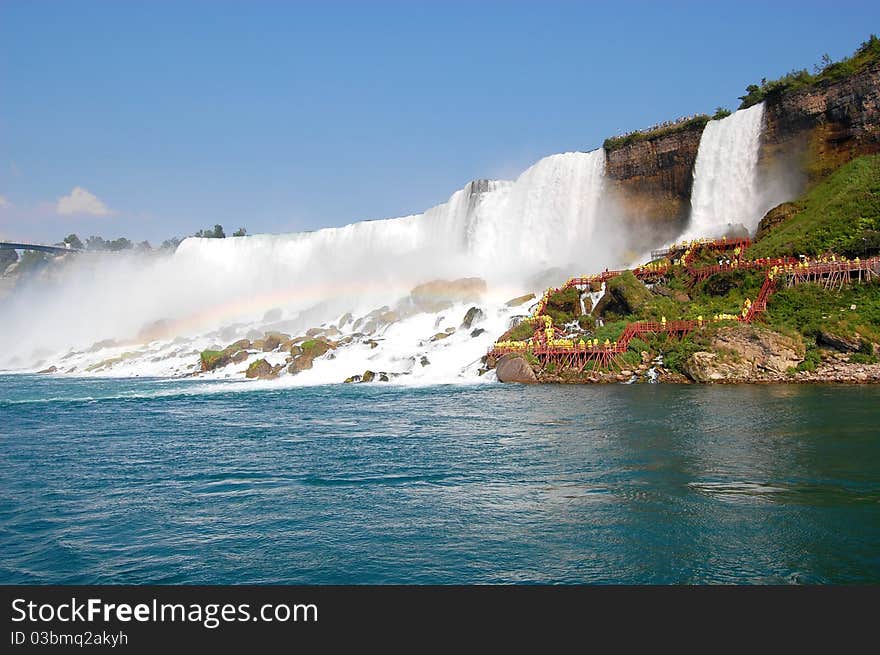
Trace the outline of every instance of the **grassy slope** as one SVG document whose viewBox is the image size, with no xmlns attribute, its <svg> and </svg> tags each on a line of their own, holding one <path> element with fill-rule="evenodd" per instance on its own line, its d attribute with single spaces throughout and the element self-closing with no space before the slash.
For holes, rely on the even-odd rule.
<svg viewBox="0 0 880 655">
<path fill-rule="evenodd" d="M 864 256 L 867 250 L 880 248 L 880 155 L 868 155 L 856 159 L 846 164 L 796 202 L 802 211 L 773 230 L 749 250 L 749 257 L 808 254 L 813 255 L 833 252 L 851 257 Z"/>
</svg>

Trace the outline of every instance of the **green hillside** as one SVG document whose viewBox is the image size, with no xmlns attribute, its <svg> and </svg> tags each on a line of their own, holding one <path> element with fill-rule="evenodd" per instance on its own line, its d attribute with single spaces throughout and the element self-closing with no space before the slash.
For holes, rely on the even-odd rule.
<svg viewBox="0 0 880 655">
<path fill-rule="evenodd" d="M 860 157 L 846 164 L 796 202 L 797 214 L 769 232 L 748 251 L 751 258 L 785 255 L 819 255 L 831 252 L 852 258 L 865 256 L 880 251 L 880 154 Z"/>
</svg>

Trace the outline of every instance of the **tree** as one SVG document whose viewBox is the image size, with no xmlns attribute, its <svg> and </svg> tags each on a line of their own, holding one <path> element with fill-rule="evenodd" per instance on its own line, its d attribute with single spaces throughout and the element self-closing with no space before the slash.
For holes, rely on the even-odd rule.
<svg viewBox="0 0 880 655">
<path fill-rule="evenodd" d="M 107 243 L 102 237 L 93 235 L 87 238 L 85 245 L 86 249 L 92 251 L 99 251 L 107 249 Z"/>
<path fill-rule="evenodd" d="M 75 234 L 69 234 L 62 242 L 72 249 L 82 250 L 85 247 L 79 237 Z"/>
<path fill-rule="evenodd" d="M 176 237 L 171 237 L 173 238 L 163 241 L 160 247 L 163 250 L 175 250 L 182 240 Z"/>
<path fill-rule="evenodd" d="M 246 236 L 247 232 L 246 228 L 242 227 L 240 227 L 237 231 L 233 233 L 232 237 L 241 237 Z"/>
<path fill-rule="evenodd" d="M 133 245 L 131 241 L 123 237 L 121 237 L 107 243 L 107 249 L 111 251 L 116 252 L 124 250 L 131 249 Z"/>
<path fill-rule="evenodd" d="M 138 243 L 134 248 L 139 252 L 148 252 L 152 250 L 152 245 L 146 240 Z"/>
<path fill-rule="evenodd" d="M 199 230 L 194 236 L 200 238 L 225 238 L 225 233 L 222 226 L 220 224 L 216 224 L 212 229 Z"/>
</svg>

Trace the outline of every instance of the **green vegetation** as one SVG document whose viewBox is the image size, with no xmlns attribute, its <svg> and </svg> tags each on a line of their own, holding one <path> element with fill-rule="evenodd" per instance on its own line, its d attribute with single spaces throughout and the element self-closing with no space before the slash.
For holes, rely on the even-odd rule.
<svg viewBox="0 0 880 655">
<path fill-rule="evenodd" d="M 724 107 L 718 106 L 716 110 L 713 116 L 712 115 L 712 120 L 719 120 L 731 115 L 732 111 Z"/>
<path fill-rule="evenodd" d="M 787 255 L 795 256 L 800 254 L 815 255 L 832 252 L 853 258 L 869 256 L 880 252 L 880 155 L 865 155 L 842 166 L 829 177 L 811 190 L 796 203 L 799 210 L 795 215 L 774 228 L 749 250 L 748 256 L 752 258 Z"/>
<path fill-rule="evenodd" d="M 875 342 L 880 342 L 880 283 L 874 282 L 869 284 L 853 284 L 838 290 L 827 290 L 816 284 L 805 284 L 779 290 L 771 296 L 765 318 L 770 327 L 780 331 L 797 331 L 815 344 L 822 330 L 851 339 L 857 334 L 862 338 Z M 871 353 L 866 346 L 865 354 Z"/>
<path fill-rule="evenodd" d="M 551 295 L 548 299 L 545 309 L 545 313 L 550 316 L 555 324 L 560 326 L 570 322 L 576 320 L 580 314 L 580 293 L 578 289 L 573 287 L 564 290 Z"/>
<path fill-rule="evenodd" d="M 689 120 L 650 130 L 632 132 L 623 136 L 613 137 L 609 137 L 604 141 L 603 146 L 607 152 L 610 152 L 635 143 L 654 139 L 692 129 L 702 129 L 711 118 L 706 114 L 701 114 L 694 117 Z"/>
<path fill-rule="evenodd" d="M 218 366 L 223 359 L 227 357 L 226 353 L 222 351 L 208 350 L 203 350 L 200 355 L 201 366 L 203 371 L 207 371 L 212 370 Z"/>
<path fill-rule="evenodd" d="M 524 341 L 532 337 L 535 331 L 535 327 L 530 320 L 523 320 L 506 332 L 499 340 Z"/>
<path fill-rule="evenodd" d="M 762 79 L 760 85 L 750 84 L 746 89 L 746 94 L 740 97 L 741 103 L 739 108 L 743 109 L 759 103 L 766 98 L 828 82 L 835 82 L 854 75 L 874 63 L 880 61 L 880 40 L 873 33 L 867 41 L 863 42 L 853 55 L 838 62 L 833 62 L 827 54 L 823 56 L 821 64 L 816 66 L 814 74 L 809 73 L 806 69 L 793 71 L 775 80 Z"/>
<path fill-rule="evenodd" d="M 797 371 L 812 372 L 816 371 L 821 362 L 821 355 L 817 347 L 811 345 L 811 346 L 806 349 L 804 359 L 796 368 Z"/>
</svg>

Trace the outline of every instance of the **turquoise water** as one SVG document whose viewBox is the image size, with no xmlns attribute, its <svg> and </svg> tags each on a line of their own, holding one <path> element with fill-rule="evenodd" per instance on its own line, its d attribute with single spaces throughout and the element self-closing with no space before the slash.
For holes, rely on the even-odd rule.
<svg viewBox="0 0 880 655">
<path fill-rule="evenodd" d="M 0 583 L 880 583 L 880 389 L 876 387 L 790 386 L 505 386 L 405 388 L 368 384 L 260 391 L 247 384 L 141 380 L 85 380 L 24 376 L 0 379 Z"/>
</svg>

